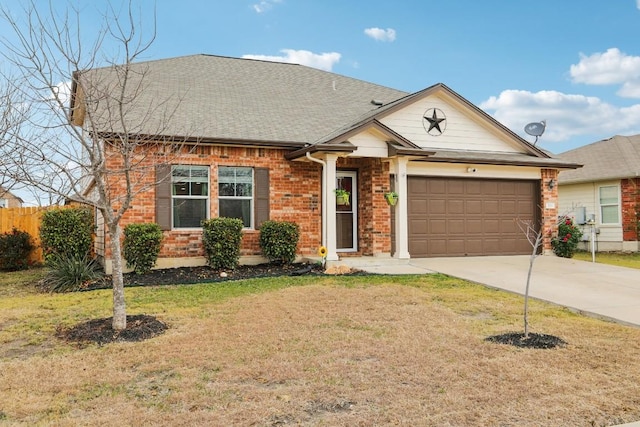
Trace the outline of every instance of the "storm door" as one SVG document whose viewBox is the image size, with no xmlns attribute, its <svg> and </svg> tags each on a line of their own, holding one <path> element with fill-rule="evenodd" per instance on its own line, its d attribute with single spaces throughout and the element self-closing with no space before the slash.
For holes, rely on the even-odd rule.
<svg viewBox="0 0 640 427">
<path fill-rule="evenodd" d="M 357 173 L 354 171 L 337 171 L 336 178 L 336 189 L 348 191 L 348 195 L 341 195 L 339 191 L 336 194 L 336 247 L 338 252 L 348 252 L 357 250 Z"/>
</svg>

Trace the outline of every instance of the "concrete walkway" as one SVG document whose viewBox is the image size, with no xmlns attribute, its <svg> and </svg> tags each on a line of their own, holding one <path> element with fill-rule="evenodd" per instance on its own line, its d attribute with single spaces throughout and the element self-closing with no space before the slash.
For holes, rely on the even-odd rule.
<svg viewBox="0 0 640 427">
<path fill-rule="evenodd" d="M 640 270 L 562 258 L 550 255 L 536 257 L 531 280 L 530 296 L 542 300 L 561 305 L 585 314 L 615 321 L 627 325 L 640 326 Z M 487 257 L 466 257 L 413 259 L 403 262 L 389 259 L 358 266 L 362 270 L 384 274 L 421 274 L 431 272 L 438 272 L 493 287 L 520 294 L 524 294 L 529 264 L 529 256 L 491 256 Z"/>
</svg>

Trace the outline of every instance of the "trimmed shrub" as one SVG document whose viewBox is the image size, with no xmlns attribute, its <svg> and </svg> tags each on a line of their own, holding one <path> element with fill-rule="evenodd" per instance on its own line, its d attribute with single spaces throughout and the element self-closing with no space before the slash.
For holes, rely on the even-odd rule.
<svg viewBox="0 0 640 427">
<path fill-rule="evenodd" d="M 47 264 L 50 268 L 42 283 L 44 288 L 52 292 L 72 292 L 80 290 L 103 277 L 99 263 L 94 259 L 89 259 L 88 255 L 82 255 L 63 253 L 65 254 L 53 254 L 50 256 Z"/>
<path fill-rule="evenodd" d="M 40 238 L 46 265 L 54 254 L 65 256 L 75 256 L 75 258 L 80 258 L 89 254 L 92 242 L 92 235 L 94 224 L 92 210 L 85 208 L 72 208 L 68 209 L 55 209 L 44 212 L 40 229 Z"/>
<path fill-rule="evenodd" d="M 554 237 L 551 242 L 554 253 L 559 257 L 572 258 L 576 250 L 582 234 L 581 230 L 574 224 L 572 219 L 568 217 L 562 217 L 558 227 L 558 233 L 557 237 Z"/>
<path fill-rule="evenodd" d="M 296 252 L 300 234 L 298 224 L 292 222 L 264 221 L 260 228 L 260 238 L 259 242 L 264 256 L 273 262 L 279 262 L 283 264 L 290 264 L 296 259 Z"/>
<path fill-rule="evenodd" d="M 136 274 L 141 274 L 148 273 L 156 263 L 160 251 L 163 234 L 158 224 L 154 223 L 133 223 L 126 226 L 124 230 L 123 255 L 127 263 L 127 267 L 133 268 Z"/>
<path fill-rule="evenodd" d="M 239 263 L 243 224 L 242 220 L 235 218 L 214 218 L 203 221 L 203 243 L 208 265 L 215 269 L 235 269 Z"/>
<path fill-rule="evenodd" d="M 11 232 L 0 234 L 0 270 L 5 271 L 13 271 L 22 270 L 28 268 L 28 257 L 34 247 L 31 241 L 31 236 L 26 232 L 13 228 Z"/>
</svg>

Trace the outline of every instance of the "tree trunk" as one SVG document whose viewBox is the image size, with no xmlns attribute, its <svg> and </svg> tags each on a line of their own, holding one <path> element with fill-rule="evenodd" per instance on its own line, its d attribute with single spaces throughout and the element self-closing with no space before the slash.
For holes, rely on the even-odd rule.
<svg viewBox="0 0 640 427">
<path fill-rule="evenodd" d="M 537 247 L 535 247 L 534 252 L 531 256 L 529 262 L 529 266 L 526 284 L 524 300 L 524 338 L 527 339 L 529 335 L 528 310 L 529 290 L 532 271 L 535 259 L 537 255 L 536 253 Z"/>
<path fill-rule="evenodd" d="M 124 293 L 123 266 L 122 263 L 120 238 L 121 230 L 119 223 L 109 225 L 112 255 L 112 276 L 113 298 L 113 317 L 112 328 L 117 331 L 125 330 L 127 324 L 126 313 L 126 307 Z"/>
</svg>

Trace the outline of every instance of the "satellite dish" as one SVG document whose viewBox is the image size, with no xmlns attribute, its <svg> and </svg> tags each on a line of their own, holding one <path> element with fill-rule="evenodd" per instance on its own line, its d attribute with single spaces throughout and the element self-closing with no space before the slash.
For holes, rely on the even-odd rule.
<svg viewBox="0 0 640 427">
<path fill-rule="evenodd" d="M 536 138 L 534 145 L 536 144 L 538 139 L 544 132 L 546 128 L 546 123 L 544 120 L 540 122 L 533 122 L 526 125 L 524 129 L 526 133 L 532 136 L 535 136 Z"/>
</svg>

